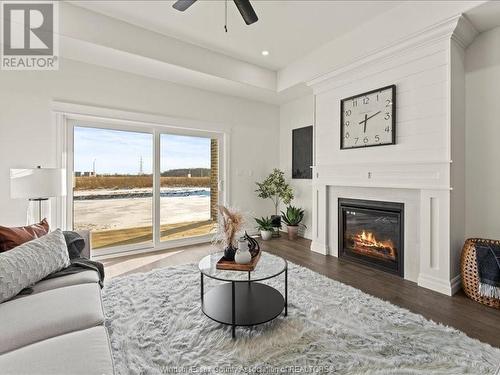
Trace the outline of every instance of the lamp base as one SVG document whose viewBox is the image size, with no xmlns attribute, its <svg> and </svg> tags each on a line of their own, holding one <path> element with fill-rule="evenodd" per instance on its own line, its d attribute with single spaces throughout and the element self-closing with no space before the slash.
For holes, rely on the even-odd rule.
<svg viewBox="0 0 500 375">
<path fill-rule="evenodd" d="M 27 224 L 29 225 L 41 222 L 43 218 L 43 202 L 50 200 L 47 198 L 31 198 L 30 200 L 29 198 L 29 203 L 27 213 Z"/>
</svg>

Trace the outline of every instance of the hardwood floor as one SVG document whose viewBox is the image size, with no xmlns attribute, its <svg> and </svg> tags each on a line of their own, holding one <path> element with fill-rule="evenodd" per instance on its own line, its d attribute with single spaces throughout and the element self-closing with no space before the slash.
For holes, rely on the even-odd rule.
<svg viewBox="0 0 500 375">
<path fill-rule="evenodd" d="M 283 257 L 291 262 L 308 268 L 323 275 L 352 286 L 372 295 L 414 312 L 422 315 L 428 319 L 453 327 L 464 332 L 469 336 L 500 348 L 500 311 L 479 304 L 467 298 L 462 291 L 451 297 L 423 288 L 419 287 L 414 283 L 393 275 L 358 264 L 339 259 L 335 257 L 318 254 L 309 250 L 310 240 L 300 239 L 294 242 L 282 237 L 268 241 L 260 241 L 262 249 Z M 112 277 L 137 272 L 144 272 L 157 268 L 198 261 L 212 249 L 210 243 L 161 252 L 110 259 L 103 261 L 108 277 Z"/>
</svg>

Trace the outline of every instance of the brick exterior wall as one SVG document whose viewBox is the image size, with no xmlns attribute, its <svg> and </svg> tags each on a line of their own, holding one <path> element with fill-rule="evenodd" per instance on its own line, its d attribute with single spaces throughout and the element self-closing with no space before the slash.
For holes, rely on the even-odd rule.
<svg viewBox="0 0 500 375">
<path fill-rule="evenodd" d="M 210 198 L 210 214 L 211 220 L 217 221 L 218 209 L 218 194 L 219 164 L 218 141 L 217 139 L 211 139 L 211 159 L 210 182 L 210 187 L 211 191 Z"/>
</svg>

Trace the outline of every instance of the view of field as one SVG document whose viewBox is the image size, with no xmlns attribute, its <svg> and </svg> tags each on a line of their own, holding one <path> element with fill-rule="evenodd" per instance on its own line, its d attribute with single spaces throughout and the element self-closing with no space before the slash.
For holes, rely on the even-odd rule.
<svg viewBox="0 0 500 375">
<path fill-rule="evenodd" d="M 112 246 L 125 245 L 152 241 L 152 176 L 98 176 L 96 177 L 76 177 L 74 193 L 74 229 L 92 229 L 92 246 L 94 250 Z M 210 233 L 214 229 L 214 224 L 210 219 L 210 190 L 208 177 L 161 177 L 160 200 L 161 223 L 160 234 L 162 241 L 202 235 Z"/>
</svg>

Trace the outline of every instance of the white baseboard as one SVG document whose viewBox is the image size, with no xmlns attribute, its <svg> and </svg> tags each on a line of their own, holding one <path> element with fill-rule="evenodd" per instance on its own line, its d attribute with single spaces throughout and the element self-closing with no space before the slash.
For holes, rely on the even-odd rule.
<svg viewBox="0 0 500 375">
<path fill-rule="evenodd" d="M 436 278 L 428 275 L 424 275 L 420 274 L 417 281 L 418 286 L 420 286 L 446 295 L 451 296 L 458 291 L 457 286 L 460 287 L 460 282 L 457 283 L 456 277 L 451 280 L 445 280 Z"/>
<path fill-rule="evenodd" d="M 317 242 L 313 241 L 312 240 L 310 250 L 314 252 L 319 253 L 324 255 L 328 255 L 329 253 L 329 249 L 327 245 Z"/>
<path fill-rule="evenodd" d="M 451 279 L 451 289 L 452 295 L 458 292 L 462 288 L 462 284 L 461 275 L 458 275 Z"/>
</svg>

